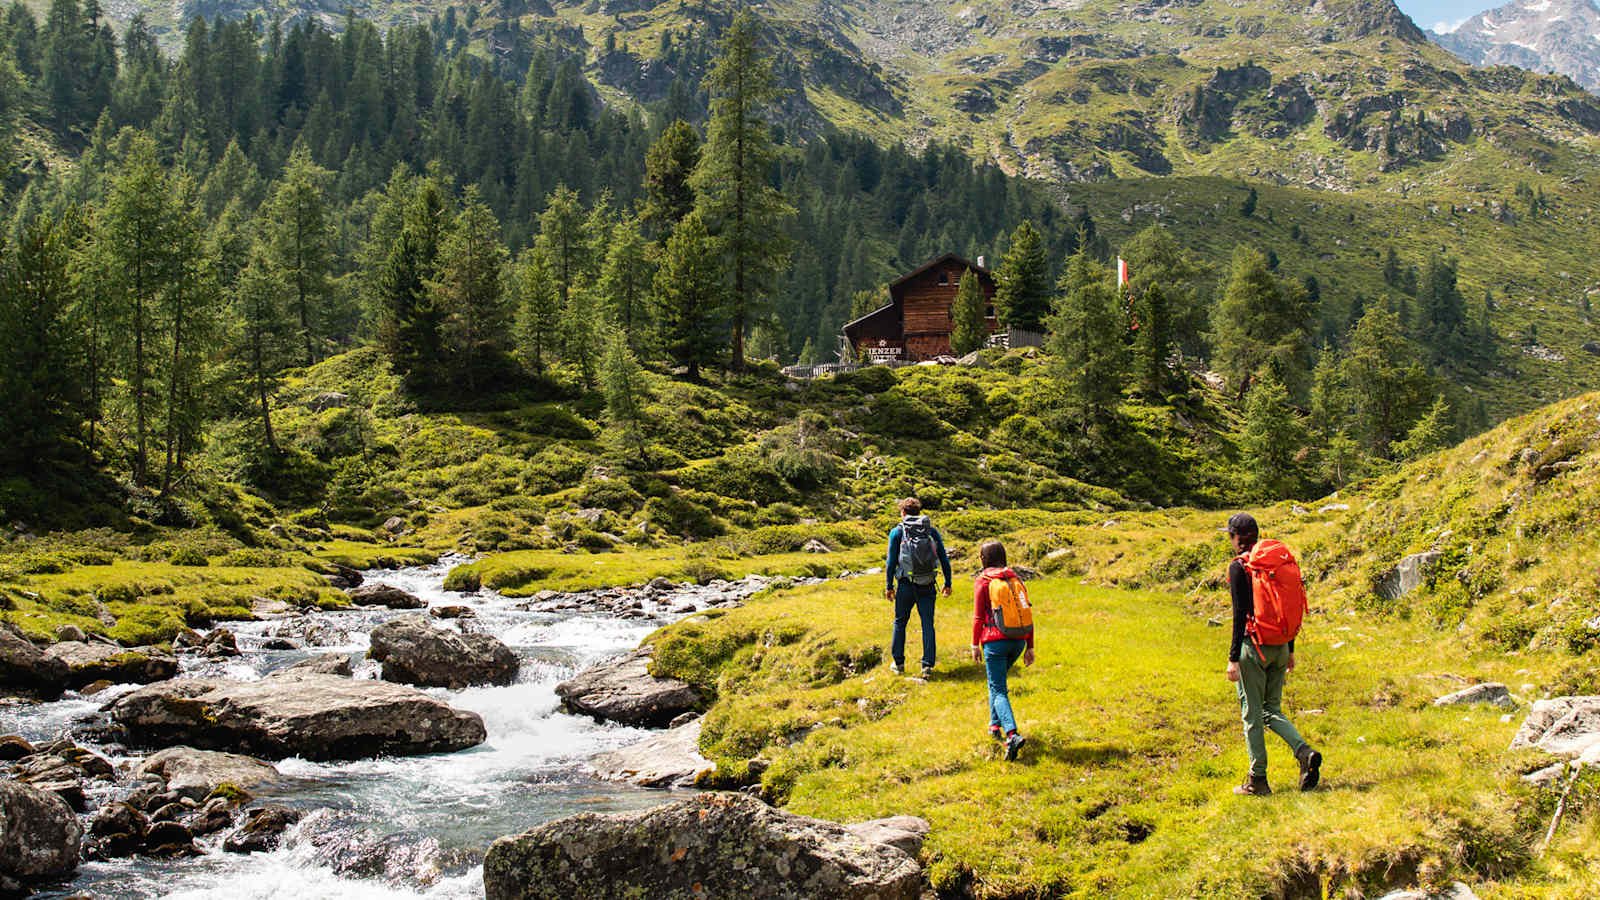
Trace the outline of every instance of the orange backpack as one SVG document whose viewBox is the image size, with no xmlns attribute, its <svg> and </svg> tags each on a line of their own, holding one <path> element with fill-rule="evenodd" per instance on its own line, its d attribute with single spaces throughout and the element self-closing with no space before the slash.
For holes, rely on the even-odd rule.
<svg viewBox="0 0 1600 900">
<path fill-rule="evenodd" d="M 1262 645 L 1282 645 L 1294 640 L 1298 634 L 1308 607 L 1308 600 L 1299 567 L 1293 555 L 1283 543 L 1273 540 L 1261 540 L 1248 553 L 1239 556 L 1238 560 L 1251 577 L 1253 597 L 1253 614 L 1247 625 L 1247 630 L 1259 651 Z"/>
<path fill-rule="evenodd" d="M 1033 634 L 1033 618 L 1026 588 L 1020 578 L 1006 570 L 986 570 L 985 574 L 990 577 L 987 587 L 990 607 L 990 624 L 1007 639 L 1027 639 Z"/>
</svg>

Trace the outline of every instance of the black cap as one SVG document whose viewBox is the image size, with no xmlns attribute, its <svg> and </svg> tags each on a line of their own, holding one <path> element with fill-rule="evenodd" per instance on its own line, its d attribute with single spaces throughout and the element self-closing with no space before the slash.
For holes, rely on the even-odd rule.
<svg viewBox="0 0 1600 900">
<path fill-rule="evenodd" d="M 1228 519 L 1227 528 L 1229 534 L 1254 538 L 1259 536 L 1259 527 L 1255 519 L 1250 514 L 1241 512 L 1233 515 Z"/>
</svg>

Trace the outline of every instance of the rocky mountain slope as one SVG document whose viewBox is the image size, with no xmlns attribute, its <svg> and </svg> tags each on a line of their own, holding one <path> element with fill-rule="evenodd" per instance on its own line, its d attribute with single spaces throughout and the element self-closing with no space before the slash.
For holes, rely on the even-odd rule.
<svg viewBox="0 0 1600 900">
<path fill-rule="evenodd" d="M 1435 32 L 1430 35 L 1437 43 L 1474 65 L 1513 65 L 1540 72 L 1553 72 L 1567 75 L 1590 90 L 1600 89 L 1600 8 L 1591 0 L 1514 0 L 1506 5 L 1475 15 L 1449 32 Z"/>
</svg>

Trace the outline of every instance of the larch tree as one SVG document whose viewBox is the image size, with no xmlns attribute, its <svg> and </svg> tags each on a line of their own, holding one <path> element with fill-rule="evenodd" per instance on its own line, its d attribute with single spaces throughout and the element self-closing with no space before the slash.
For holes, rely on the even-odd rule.
<svg viewBox="0 0 1600 900">
<path fill-rule="evenodd" d="M 543 372 L 549 355 L 559 341 L 561 307 L 555 280 L 551 275 L 547 261 L 543 255 L 531 249 L 522 252 L 513 267 L 512 283 L 516 296 L 518 349 L 525 365 L 529 365 L 537 372 Z"/>
<path fill-rule="evenodd" d="M 720 57 L 706 79 L 712 98 L 706 143 L 692 180 L 698 195 L 698 209 L 724 260 L 728 282 L 727 321 L 731 329 L 731 366 L 734 371 L 744 371 L 746 329 L 764 314 L 768 297 L 789 255 L 789 241 L 781 226 L 795 213 L 772 183 L 772 170 L 777 158 L 769 126 L 761 114 L 776 96 L 770 64 L 758 45 L 757 19 L 745 10 L 736 14 L 722 41 Z"/>
<path fill-rule="evenodd" d="M 302 145 L 292 153 L 267 205 L 263 226 L 272 260 L 293 292 L 293 308 L 297 317 L 303 352 L 303 365 L 310 366 L 317 360 L 321 321 L 327 314 L 325 307 L 331 294 L 329 275 L 331 266 L 330 237 L 324 205 L 324 198 L 330 173 L 314 164 Z"/>
<path fill-rule="evenodd" d="M 1245 423 L 1239 441 L 1247 466 L 1247 479 L 1257 498 L 1266 501 L 1280 500 L 1294 495 L 1303 483 L 1299 455 L 1307 443 L 1306 431 L 1283 383 L 1268 370 L 1254 379 L 1246 402 Z"/>
<path fill-rule="evenodd" d="M 277 385 L 277 374 L 287 362 L 293 328 L 283 301 L 291 292 L 270 260 L 266 249 L 258 244 L 251 248 L 247 262 L 234 283 L 231 297 L 238 323 L 238 354 L 243 358 L 260 419 L 265 445 L 273 455 L 280 453 L 272 425 L 270 398 Z"/>
<path fill-rule="evenodd" d="M 644 338 L 649 332 L 649 317 L 648 300 L 654 269 L 650 245 L 645 241 L 637 216 L 621 219 L 612 229 L 599 284 L 600 292 L 606 303 L 609 321 L 626 336 L 630 349 L 636 354 L 643 352 Z"/>
<path fill-rule="evenodd" d="M 969 269 L 961 276 L 956 297 L 952 307 L 953 327 L 951 338 L 952 351 L 959 356 L 964 356 L 982 347 L 988 337 L 985 313 L 987 301 L 977 274 Z"/>
<path fill-rule="evenodd" d="M 212 262 L 205 251 L 205 232 L 195 184 L 186 174 L 173 181 L 168 234 L 170 261 L 167 283 L 161 294 L 160 312 L 165 329 L 166 368 L 165 453 L 161 489 L 163 495 L 171 491 L 189 453 L 202 435 L 208 392 L 204 389 L 219 327 L 220 298 Z"/>
<path fill-rule="evenodd" d="M 1242 246 L 1234 254 L 1223 295 L 1216 312 L 1212 338 L 1218 365 L 1240 398 L 1247 394 L 1251 378 L 1268 363 L 1294 396 L 1303 396 L 1310 369 L 1310 330 L 1317 316 L 1300 284 L 1281 284 L 1269 271 L 1266 258 L 1254 248 Z"/>
<path fill-rule="evenodd" d="M 6 436 L 0 462 L 25 469 L 72 438 L 86 385 L 84 320 L 74 314 L 76 287 L 69 271 L 72 263 L 72 230 L 77 227 L 76 215 L 59 220 L 41 218 L 23 230 L 16 245 L 8 249 L 0 244 L 0 345 L 9 349 L 0 360 L 0 428 Z"/>
<path fill-rule="evenodd" d="M 606 414 L 609 431 L 619 450 L 627 454 L 629 459 L 645 464 L 644 405 L 646 398 L 644 373 L 630 347 L 626 335 L 619 331 L 613 331 L 607 339 L 601 369 L 601 381 L 606 403 Z"/>
</svg>

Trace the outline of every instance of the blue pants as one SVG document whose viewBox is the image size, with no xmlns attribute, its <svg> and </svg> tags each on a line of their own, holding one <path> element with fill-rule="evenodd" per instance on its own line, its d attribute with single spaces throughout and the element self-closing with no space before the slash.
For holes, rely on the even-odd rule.
<svg viewBox="0 0 1600 900">
<path fill-rule="evenodd" d="M 1007 671 L 1021 657 L 1027 646 L 1026 641 L 1021 639 L 1008 639 L 987 642 L 982 646 L 987 677 L 991 715 L 990 726 L 998 726 L 1007 734 L 1017 730 L 1008 692 Z"/>
<path fill-rule="evenodd" d="M 936 584 L 920 585 L 905 579 L 899 579 L 896 590 L 894 626 L 891 647 L 891 656 L 895 664 L 904 667 L 906 628 L 913 606 L 918 611 L 921 627 L 922 649 L 921 666 L 930 668 L 934 666 L 936 658 L 934 619 Z"/>
</svg>

